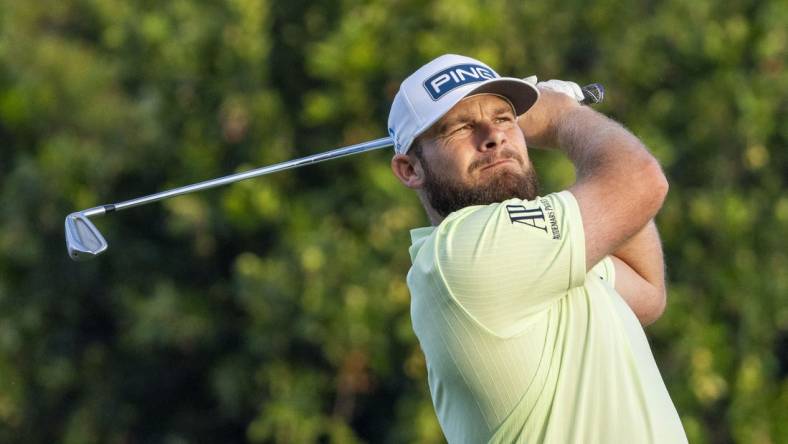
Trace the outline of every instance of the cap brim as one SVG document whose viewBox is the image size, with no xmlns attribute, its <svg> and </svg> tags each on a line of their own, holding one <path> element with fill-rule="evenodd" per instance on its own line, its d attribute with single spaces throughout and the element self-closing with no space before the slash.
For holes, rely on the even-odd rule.
<svg viewBox="0 0 788 444">
<path fill-rule="evenodd" d="M 464 97 L 480 94 L 494 94 L 502 96 L 508 99 L 514 107 L 516 115 L 521 115 L 531 108 L 537 100 L 539 96 L 538 88 L 529 83 L 517 78 L 502 77 L 489 80 L 471 91 Z"/>
</svg>

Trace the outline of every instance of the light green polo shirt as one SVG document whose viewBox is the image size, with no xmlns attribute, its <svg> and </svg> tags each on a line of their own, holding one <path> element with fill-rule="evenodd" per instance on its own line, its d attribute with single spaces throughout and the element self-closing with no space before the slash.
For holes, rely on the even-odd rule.
<svg viewBox="0 0 788 444">
<path fill-rule="evenodd" d="M 657 367 L 645 335 L 635 315 L 614 288 L 614 266 L 609 256 L 586 273 L 584 231 L 576 199 L 566 191 L 529 201 L 514 199 L 493 205 L 468 207 L 449 215 L 439 226 L 412 230 L 411 256 L 413 264 L 407 279 L 412 298 L 411 309 L 413 327 L 426 358 L 432 400 L 444 434 L 450 443 L 683 443 L 687 441 L 682 425 Z"/>
</svg>

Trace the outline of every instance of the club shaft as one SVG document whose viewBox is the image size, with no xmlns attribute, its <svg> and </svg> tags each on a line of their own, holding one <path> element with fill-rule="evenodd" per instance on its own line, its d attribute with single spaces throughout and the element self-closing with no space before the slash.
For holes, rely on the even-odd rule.
<svg viewBox="0 0 788 444">
<path fill-rule="evenodd" d="M 136 198 L 113 204 L 100 206 L 83 211 L 86 216 L 98 215 L 113 211 L 118 211 L 158 201 L 176 196 L 216 187 L 272 173 L 360 153 L 393 146 L 393 140 L 389 137 L 385 137 L 304 157 L 283 162 L 251 170 L 176 188 L 145 196 Z"/>
<path fill-rule="evenodd" d="M 89 217 L 126 209 L 158 201 L 172 197 L 225 185 L 247 179 L 261 176 L 276 172 L 299 167 L 351 155 L 392 146 L 394 141 L 389 137 L 382 138 L 332 150 L 255 169 L 248 171 L 225 176 L 165 191 L 116 203 L 94 207 L 80 212 L 84 216 Z M 583 87 L 584 98 L 580 103 L 593 104 L 601 102 L 604 98 L 604 87 L 599 84 L 591 84 Z"/>
</svg>

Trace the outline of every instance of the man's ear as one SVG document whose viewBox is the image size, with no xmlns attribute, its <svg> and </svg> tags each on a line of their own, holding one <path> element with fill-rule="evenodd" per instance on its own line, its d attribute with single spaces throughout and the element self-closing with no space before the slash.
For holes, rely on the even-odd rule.
<svg viewBox="0 0 788 444">
<path fill-rule="evenodd" d="M 422 188 L 424 180 L 424 173 L 422 167 L 417 159 L 416 159 L 404 154 L 395 154 L 391 161 L 391 167 L 394 174 L 406 187 L 413 189 L 418 189 Z"/>
</svg>

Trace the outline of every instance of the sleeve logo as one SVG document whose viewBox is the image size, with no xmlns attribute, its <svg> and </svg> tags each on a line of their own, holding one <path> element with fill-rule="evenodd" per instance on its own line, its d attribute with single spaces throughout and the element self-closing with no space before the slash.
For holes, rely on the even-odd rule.
<svg viewBox="0 0 788 444">
<path fill-rule="evenodd" d="M 559 240 L 561 236 L 554 209 L 548 200 L 543 199 L 539 202 L 543 205 L 532 208 L 527 208 L 523 205 L 506 205 L 506 209 L 512 224 L 523 224 L 543 231 L 548 234 L 548 220 L 550 227 L 550 231 L 554 240 Z"/>
</svg>

